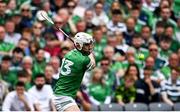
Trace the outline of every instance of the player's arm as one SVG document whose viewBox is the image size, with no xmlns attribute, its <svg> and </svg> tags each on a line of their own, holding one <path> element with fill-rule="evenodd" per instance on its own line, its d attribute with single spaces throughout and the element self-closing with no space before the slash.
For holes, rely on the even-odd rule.
<svg viewBox="0 0 180 112">
<path fill-rule="evenodd" d="M 88 70 L 90 70 L 94 68 L 95 68 L 96 64 L 95 59 L 93 53 L 92 53 L 88 56 L 90 59 L 90 61 L 88 65 L 87 66 Z"/>
</svg>

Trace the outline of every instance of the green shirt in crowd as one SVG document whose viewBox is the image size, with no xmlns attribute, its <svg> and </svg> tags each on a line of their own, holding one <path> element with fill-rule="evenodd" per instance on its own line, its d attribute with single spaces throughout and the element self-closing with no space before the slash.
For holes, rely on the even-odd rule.
<svg viewBox="0 0 180 112">
<path fill-rule="evenodd" d="M 17 73 L 9 71 L 5 72 L 0 71 L 0 76 L 1 74 L 2 79 L 8 83 L 10 88 L 13 89 L 16 84 L 17 80 L 18 80 L 17 77 Z"/>
<path fill-rule="evenodd" d="M 113 87 L 115 84 L 116 79 L 115 72 L 110 70 L 105 74 L 102 76 L 104 76 L 105 84 L 109 87 L 111 94 L 113 91 Z"/>
<path fill-rule="evenodd" d="M 164 60 L 168 60 L 168 59 L 170 55 L 171 53 L 172 55 L 172 51 L 170 50 L 165 51 L 161 49 L 159 51 L 160 58 Z"/>
<path fill-rule="evenodd" d="M 47 64 L 45 58 L 44 60 L 40 62 L 35 59 L 33 63 L 33 74 L 32 78 L 34 79 L 36 75 L 36 74 L 40 73 L 44 73 L 45 68 Z"/>
<path fill-rule="evenodd" d="M 173 10 L 175 17 L 180 17 L 180 0 L 173 0 Z"/>
<path fill-rule="evenodd" d="M 129 88 L 125 88 L 125 85 L 123 84 L 118 87 L 117 88 L 115 92 L 115 96 L 116 100 L 120 100 L 124 102 L 125 103 L 129 103 L 135 100 L 136 94 L 136 88 L 133 86 L 132 86 Z"/>
<path fill-rule="evenodd" d="M 88 86 L 89 95 L 93 97 L 95 99 L 102 103 L 104 103 L 105 100 L 107 96 L 109 96 L 111 91 L 109 87 L 110 86 L 105 85 L 107 84 L 95 83 L 93 83 Z"/>
<path fill-rule="evenodd" d="M 107 41 L 106 42 L 106 37 L 104 36 L 101 41 L 102 42 L 98 43 L 96 42 L 94 45 L 94 51 L 95 59 L 97 63 L 102 59 L 104 55 L 103 54 L 103 50 L 106 45 Z"/>
<path fill-rule="evenodd" d="M 0 51 L 6 52 L 10 52 L 14 47 L 14 45 L 13 44 L 2 41 L 0 43 Z"/>
<path fill-rule="evenodd" d="M 160 71 L 163 75 L 165 78 L 166 79 L 168 79 L 170 77 L 171 73 L 171 68 L 168 66 L 166 66 L 162 68 L 161 67 Z"/>
</svg>

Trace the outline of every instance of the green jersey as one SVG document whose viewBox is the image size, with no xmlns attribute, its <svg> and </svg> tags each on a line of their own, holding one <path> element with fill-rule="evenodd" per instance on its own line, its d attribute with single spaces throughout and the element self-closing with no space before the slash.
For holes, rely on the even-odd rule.
<svg viewBox="0 0 180 112">
<path fill-rule="evenodd" d="M 82 79 L 84 75 L 85 71 L 91 67 L 90 59 L 87 55 L 83 55 L 82 53 L 77 50 L 73 50 L 66 54 L 62 62 L 61 67 L 60 78 L 58 80 L 54 89 L 54 93 L 57 95 L 68 96 L 70 96 L 74 98 L 76 95 L 76 93 L 80 86 Z"/>
</svg>

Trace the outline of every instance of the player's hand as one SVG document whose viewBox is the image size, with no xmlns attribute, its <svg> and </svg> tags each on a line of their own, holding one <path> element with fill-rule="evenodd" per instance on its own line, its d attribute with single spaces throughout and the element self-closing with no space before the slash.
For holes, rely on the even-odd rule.
<svg viewBox="0 0 180 112">
<path fill-rule="evenodd" d="M 79 100 L 80 98 L 80 102 L 81 101 L 84 99 L 82 94 L 81 91 L 78 91 L 76 95 Z"/>
<path fill-rule="evenodd" d="M 90 60 L 91 60 L 92 68 L 95 68 L 96 64 L 95 59 L 93 54 L 92 52 L 89 56 Z"/>
</svg>

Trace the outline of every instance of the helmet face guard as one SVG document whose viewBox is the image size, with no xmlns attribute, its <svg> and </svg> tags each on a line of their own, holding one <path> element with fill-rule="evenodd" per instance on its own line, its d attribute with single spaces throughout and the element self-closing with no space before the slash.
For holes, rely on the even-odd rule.
<svg viewBox="0 0 180 112">
<path fill-rule="evenodd" d="M 82 49 L 84 45 L 93 44 L 94 42 L 94 41 L 91 35 L 88 34 L 83 32 L 80 32 L 76 34 L 74 38 L 74 43 L 76 47 L 76 49 L 81 50 L 82 50 Z M 79 45 L 79 47 L 76 46 Z"/>
</svg>

